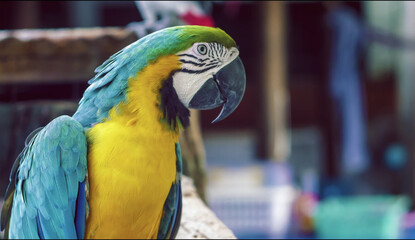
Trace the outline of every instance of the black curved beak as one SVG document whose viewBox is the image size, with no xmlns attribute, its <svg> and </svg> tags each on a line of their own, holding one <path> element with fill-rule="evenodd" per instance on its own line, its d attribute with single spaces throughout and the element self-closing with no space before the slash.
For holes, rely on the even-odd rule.
<svg viewBox="0 0 415 240">
<path fill-rule="evenodd" d="M 230 115 L 237 107 L 241 101 L 245 92 L 246 80 L 245 71 L 241 60 L 238 56 L 237 58 L 217 72 L 212 78 L 205 82 L 203 86 L 198 90 L 189 103 L 189 107 L 192 108 L 204 110 L 212 109 L 224 105 L 219 115 L 212 123 L 215 123 L 224 119 Z"/>
</svg>

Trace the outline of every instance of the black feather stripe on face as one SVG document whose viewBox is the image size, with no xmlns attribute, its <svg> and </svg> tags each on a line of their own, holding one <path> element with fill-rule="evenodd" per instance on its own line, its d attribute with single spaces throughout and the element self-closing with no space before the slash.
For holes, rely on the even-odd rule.
<svg viewBox="0 0 415 240">
<path fill-rule="evenodd" d="M 179 122 L 185 129 L 190 124 L 189 120 L 190 112 L 183 104 L 179 99 L 177 94 L 173 86 L 173 77 L 174 72 L 170 74 L 169 78 L 165 80 L 162 86 L 161 91 L 161 102 L 160 107 L 164 115 L 164 119 L 167 121 L 168 125 L 174 129 L 178 126 Z"/>
</svg>

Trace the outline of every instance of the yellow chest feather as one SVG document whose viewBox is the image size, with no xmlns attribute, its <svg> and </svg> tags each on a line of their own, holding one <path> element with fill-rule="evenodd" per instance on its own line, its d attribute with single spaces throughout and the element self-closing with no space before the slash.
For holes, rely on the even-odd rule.
<svg viewBox="0 0 415 240">
<path fill-rule="evenodd" d="M 159 91 L 163 80 L 167 78 L 169 73 L 179 67 L 176 55 L 162 58 L 155 63 L 147 67 L 134 78 L 129 80 L 129 91 L 127 95 L 127 100 L 111 110 L 109 116 L 105 121 L 94 126 L 87 132 L 89 145 L 88 161 L 89 197 L 89 215 L 87 222 L 85 238 L 156 238 L 162 213 L 163 205 L 176 176 L 176 160 L 175 145 L 178 141 L 179 134 L 177 129 L 171 130 L 159 119 L 163 117 L 159 107 Z"/>
</svg>

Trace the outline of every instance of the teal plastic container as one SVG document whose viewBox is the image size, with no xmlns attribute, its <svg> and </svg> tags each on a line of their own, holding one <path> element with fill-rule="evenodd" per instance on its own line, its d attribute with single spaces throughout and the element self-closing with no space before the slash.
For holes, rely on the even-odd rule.
<svg viewBox="0 0 415 240">
<path fill-rule="evenodd" d="M 404 196 L 395 196 L 384 195 L 380 196 L 368 196 L 340 197 L 330 198 L 319 203 L 314 216 L 315 230 L 318 238 L 323 238 L 358 239 L 395 239 L 399 237 L 404 214 L 408 212 L 410 204 L 409 198 Z"/>
</svg>

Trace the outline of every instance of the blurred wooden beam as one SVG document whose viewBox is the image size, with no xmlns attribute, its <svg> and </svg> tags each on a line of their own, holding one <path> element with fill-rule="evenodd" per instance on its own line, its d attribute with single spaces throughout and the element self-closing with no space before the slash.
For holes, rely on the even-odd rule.
<svg viewBox="0 0 415 240">
<path fill-rule="evenodd" d="M 114 53 L 138 39 L 133 32 L 120 28 L 108 28 L 86 28 L 64 29 L 50 29 L 46 30 L 30 29 L 7 31 L 0 31 L 0 83 L 23 83 L 28 82 L 39 83 L 44 82 L 48 83 L 70 81 L 68 82 L 81 81 L 86 81 L 94 76 L 94 69 Z"/>
<path fill-rule="evenodd" d="M 263 40 L 264 44 L 262 61 L 264 75 L 262 76 L 261 85 L 261 121 L 259 133 L 259 157 L 263 159 L 270 159 L 278 161 L 283 161 L 288 157 L 289 151 L 289 146 L 286 123 L 287 113 L 287 90 L 286 81 L 285 48 L 285 3 L 277 1 L 266 1 L 261 3 L 263 15 Z"/>
</svg>

